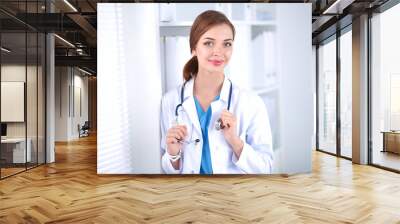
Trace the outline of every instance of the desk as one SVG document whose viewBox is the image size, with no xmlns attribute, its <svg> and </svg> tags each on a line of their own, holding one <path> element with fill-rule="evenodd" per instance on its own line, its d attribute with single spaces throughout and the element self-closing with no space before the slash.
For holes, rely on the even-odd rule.
<svg viewBox="0 0 400 224">
<path fill-rule="evenodd" d="M 400 132 L 398 131 L 388 131 L 384 132 L 380 132 L 383 133 L 383 151 L 381 152 L 390 152 L 398 154 L 400 154 Z"/>
<path fill-rule="evenodd" d="M 32 143 L 30 138 L 27 139 L 28 144 L 26 145 L 28 146 L 26 152 L 25 151 L 25 138 L 8 138 L 4 139 L 1 139 L 2 150 L 1 154 L 2 158 L 6 160 L 6 162 L 11 163 L 20 163 L 31 162 L 31 143 Z M 24 160 L 27 158 L 27 161 Z"/>
</svg>

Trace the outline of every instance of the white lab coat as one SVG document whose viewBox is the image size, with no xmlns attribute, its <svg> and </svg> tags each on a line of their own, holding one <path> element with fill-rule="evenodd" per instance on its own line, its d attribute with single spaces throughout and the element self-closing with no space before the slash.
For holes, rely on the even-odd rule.
<svg viewBox="0 0 400 224">
<path fill-rule="evenodd" d="M 233 113 L 237 120 L 237 133 L 244 143 L 244 147 L 238 160 L 229 144 L 225 139 L 222 132 L 215 129 L 215 123 L 220 118 L 220 114 L 222 110 L 227 108 L 230 85 L 230 81 L 225 77 L 219 100 L 215 101 L 211 103 L 212 115 L 208 129 L 209 145 L 210 149 L 212 166 L 214 174 L 266 174 L 271 173 L 273 160 L 272 137 L 269 120 L 268 113 L 264 103 L 258 95 L 250 91 L 241 90 L 233 83 L 230 112 Z M 180 124 L 186 124 L 188 133 L 186 140 L 200 139 L 199 144 L 184 144 L 180 161 L 180 170 L 175 170 L 166 152 L 166 134 L 169 128 L 173 127 L 175 120 L 175 109 L 181 100 L 181 85 L 176 89 L 170 91 L 163 96 L 161 110 L 161 163 L 164 172 L 168 174 L 199 174 L 203 148 L 202 134 L 193 95 L 194 80 L 190 79 L 185 86 L 183 108 L 179 114 Z"/>
</svg>

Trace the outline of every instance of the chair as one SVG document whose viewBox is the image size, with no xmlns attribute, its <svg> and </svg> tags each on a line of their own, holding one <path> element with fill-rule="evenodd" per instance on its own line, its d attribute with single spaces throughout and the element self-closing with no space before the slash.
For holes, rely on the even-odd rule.
<svg viewBox="0 0 400 224">
<path fill-rule="evenodd" d="M 85 121 L 84 125 L 80 127 L 79 123 L 78 126 L 79 134 L 79 138 L 82 137 L 87 137 L 89 134 L 90 124 L 89 126 L 89 121 Z"/>
</svg>

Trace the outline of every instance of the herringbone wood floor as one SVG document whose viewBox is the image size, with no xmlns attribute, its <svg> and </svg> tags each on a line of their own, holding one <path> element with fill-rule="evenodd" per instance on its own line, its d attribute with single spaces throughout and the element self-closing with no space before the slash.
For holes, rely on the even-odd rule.
<svg viewBox="0 0 400 224">
<path fill-rule="evenodd" d="M 336 158 L 316 151 L 313 156 L 313 173 L 288 176 L 221 176 L 207 177 L 193 176 L 187 177 L 155 176 L 97 176 L 96 171 L 96 140 L 94 136 L 73 142 L 56 145 L 56 163 L 40 167 L 0 181 L 0 223 L 178 223 L 354 223 L 400 223 L 400 175 L 368 166 L 353 165 L 350 161 Z"/>
</svg>

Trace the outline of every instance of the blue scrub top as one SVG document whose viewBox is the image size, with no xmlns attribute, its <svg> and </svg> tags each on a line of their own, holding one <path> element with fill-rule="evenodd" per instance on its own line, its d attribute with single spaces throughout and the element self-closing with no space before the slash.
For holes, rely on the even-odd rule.
<svg viewBox="0 0 400 224">
<path fill-rule="evenodd" d="M 194 97 L 197 112 L 202 132 L 203 145 L 202 150 L 202 156 L 201 161 L 200 174 L 212 174 L 213 172 L 212 164 L 211 159 L 211 155 L 209 146 L 208 133 L 208 128 L 211 118 L 212 112 L 211 105 L 208 107 L 206 112 L 202 109 L 200 104 L 196 97 Z M 214 100 L 214 101 L 219 100 L 219 94 Z"/>
</svg>

